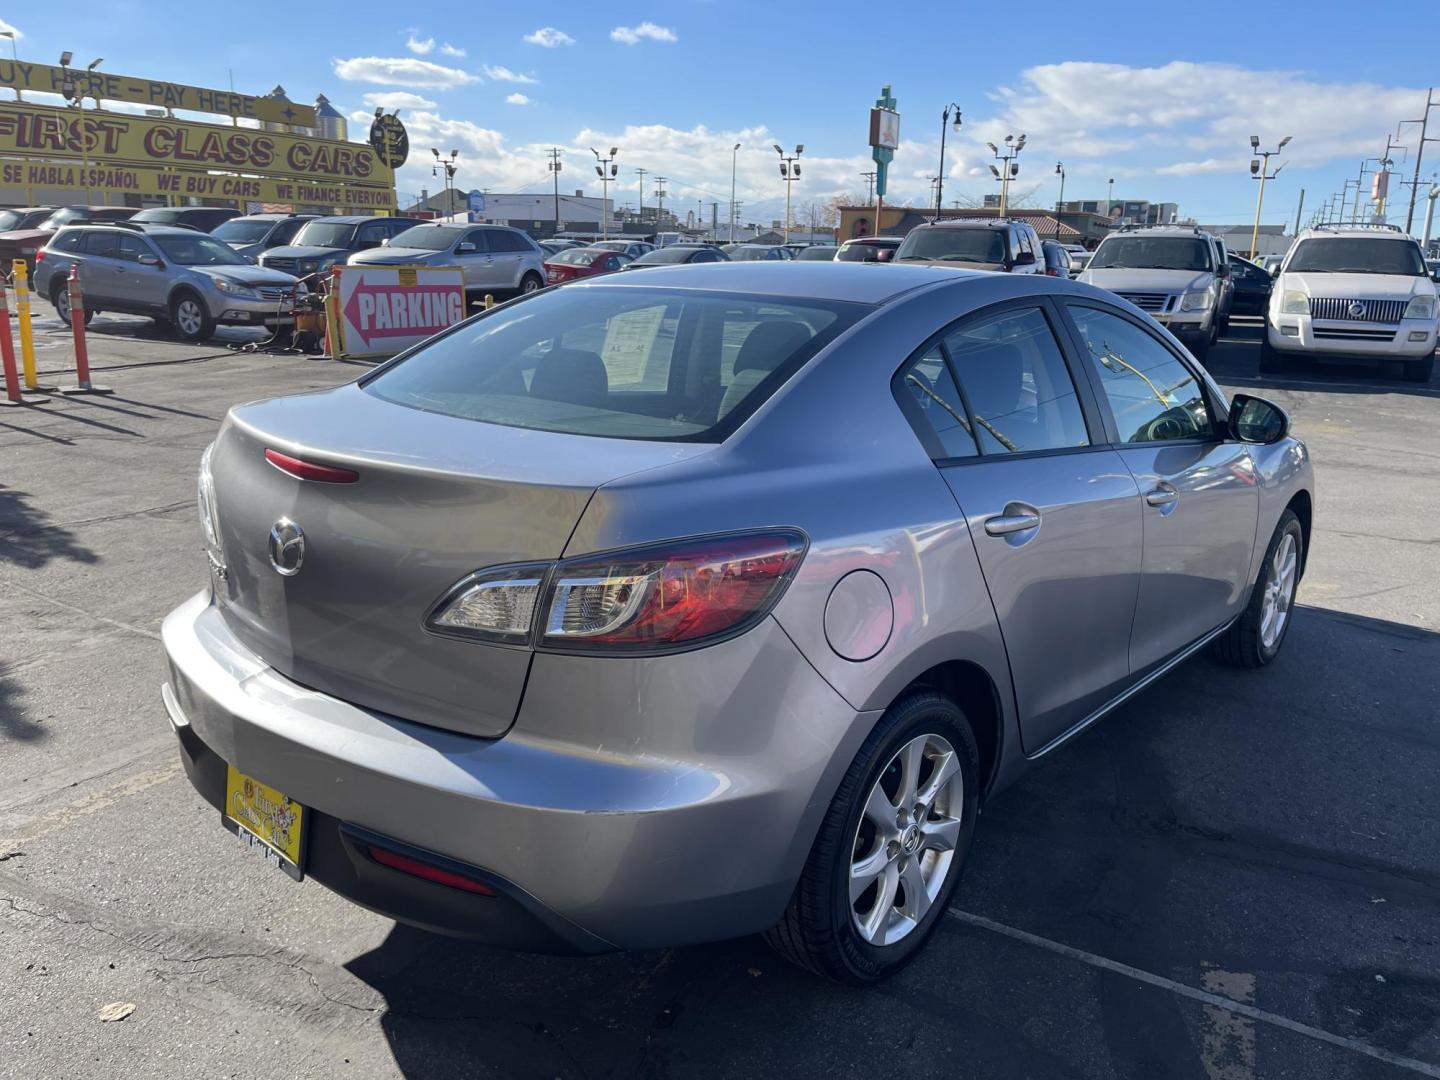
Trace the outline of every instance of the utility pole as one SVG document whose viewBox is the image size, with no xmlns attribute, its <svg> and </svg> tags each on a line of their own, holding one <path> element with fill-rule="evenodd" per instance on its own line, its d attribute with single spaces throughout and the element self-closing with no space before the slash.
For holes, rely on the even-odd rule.
<svg viewBox="0 0 1440 1080">
<path fill-rule="evenodd" d="M 1292 136 L 1287 136 L 1281 140 L 1276 149 L 1272 151 L 1260 151 L 1260 138 L 1253 134 L 1250 141 L 1253 153 L 1260 156 L 1251 160 L 1250 170 L 1252 179 L 1259 180 L 1260 184 L 1257 200 L 1257 206 L 1250 251 L 1251 259 L 1258 254 L 1258 231 L 1260 224 L 1266 180 L 1275 178 L 1283 168 L 1283 164 L 1278 166 L 1272 174 L 1268 169 L 1270 158 L 1279 154 L 1291 140 Z"/>
<path fill-rule="evenodd" d="M 1301 187 L 1295 220 L 1294 233 L 1297 237 L 1300 230 L 1300 222 L 1305 200 L 1305 189 Z"/>
<path fill-rule="evenodd" d="M 1428 116 L 1431 108 L 1440 103 L 1435 100 L 1435 92 L 1433 87 L 1427 91 L 1427 100 L 1424 113 L 1419 121 L 1421 128 L 1416 160 L 1411 183 L 1411 191 L 1406 222 L 1406 233 L 1411 232 L 1415 211 L 1425 144 L 1428 141 L 1440 141 L 1433 137 L 1427 138 Z M 1416 121 L 1402 121 L 1402 123 L 1413 123 Z"/>
<path fill-rule="evenodd" d="M 732 178 L 731 195 L 729 211 L 730 219 L 730 242 L 735 243 L 735 234 L 737 207 L 736 200 L 736 173 L 738 157 L 738 151 L 743 145 L 738 141 L 732 148 Z"/>
<path fill-rule="evenodd" d="M 710 242 L 715 242 L 718 237 L 718 201 L 711 201 L 712 210 L 710 230 Z"/>
<path fill-rule="evenodd" d="M 860 174 L 861 178 L 865 180 L 867 184 L 867 188 L 866 205 L 868 206 L 874 203 L 874 186 L 877 174 L 873 171 Z"/>
<path fill-rule="evenodd" d="M 663 222 L 663 205 L 666 192 L 664 186 L 668 178 L 661 176 L 656 176 L 656 189 L 654 193 L 657 200 L 657 232 Z"/>
<path fill-rule="evenodd" d="M 615 157 L 618 152 L 618 148 L 610 148 L 608 157 L 603 157 L 592 147 L 591 149 L 597 160 L 596 171 L 602 180 L 602 206 L 601 210 L 602 228 L 602 239 L 608 239 L 609 206 L 608 199 L 608 181 L 618 174 L 618 166 L 614 164 Z"/>
<path fill-rule="evenodd" d="M 553 176 L 554 188 L 554 204 L 555 226 L 553 235 L 557 235 L 561 230 L 560 208 L 558 183 L 562 165 L 561 159 L 562 151 L 558 148 L 553 148 L 549 153 L 551 160 L 548 167 Z"/>
<path fill-rule="evenodd" d="M 1056 228 L 1055 233 L 1057 242 L 1059 241 L 1061 230 L 1061 220 L 1060 216 L 1063 212 L 1064 198 L 1064 189 L 1066 174 L 1063 162 L 1057 162 L 1055 172 L 1060 178 L 1060 191 L 1056 209 Z"/>
<path fill-rule="evenodd" d="M 1424 231 L 1422 246 L 1428 252 L 1437 198 L 1440 194 L 1440 188 L 1432 183 L 1427 199 L 1428 204 L 1425 217 Z"/>
<path fill-rule="evenodd" d="M 802 174 L 797 160 L 804 150 L 804 144 L 797 144 L 793 155 L 787 155 L 779 145 L 775 143 L 774 148 L 781 159 L 780 172 L 786 183 L 786 203 L 783 235 L 785 244 L 789 242 L 791 218 L 791 194 L 793 182 Z"/>
<path fill-rule="evenodd" d="M 938 221 L 941 215 L 943 192 L 943 180 L 945 172 L 945 151 L 946 133 L 950 123 L 950 112 L 954 111 L 954 129 L 958 134 L 962 126 L 962 118 L 961 111 L 958 105 L 952 102 L 942 112 L 942 126 L 941 130 L 939 174 L 936 181 L 935 204 L 935 220 Z"/>
<path fill-rule="evenodd" d="M 1387 134 L 1387 140 L 1385 152 L 1379 162 L 1378 175 L 1384 175 L 1384 188 L 1375 192 L 1376 216 L 1383 218 L 1385 210 L 1385 205 L 1388 200 L 1388 192 L 1389 172 L 1394 160 L 1390 156 L 1392 149 L 1406 149 L 1398 144 L 1393 144 L 1393 137 Z"/>
<path fill-rule="evenodd" d="M 639 208 L 637 212 L 638 220 L 643 224 L 643 220 L 644 178 L 648 171 L 642 168 L 637 168 L 635 171 L 638 176 L 639 200 Z"/>
</svg>

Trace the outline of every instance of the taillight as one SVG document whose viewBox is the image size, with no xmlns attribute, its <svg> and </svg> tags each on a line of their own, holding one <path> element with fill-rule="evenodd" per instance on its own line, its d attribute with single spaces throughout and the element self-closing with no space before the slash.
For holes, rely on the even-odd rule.
<svg viewBox="0 0 1440 1080">
<path fill-rule="evenodd" d="M 1054 276 L 1058 277 L 1059 273 L 1058 269 L 1054 268 L 1047 268 L 1044 273 L 1048 276 Z"/>
<path fill-rule="evenodd" d="M 464 891 L 486 896 L 497 896 L 496 891 L 488 885 L 467 876 L 373 845 L 368 845 L 365 850 L 374 861 L 389 868 L 411 876 Z"/>
<path fill-rule="evenodd" d="M 37 265 L 41 261 L 43 261 L 44 255 L 44 249 L 43 248 L 36 250 L 34 257 L 34 261 Z"/>
<path fill-rule="evenodd" d="M 778 600 L 806 552 L 806 537 L 789 528 L 661 543 L 547 564 L 480 571 L 458 584 L 432 613 L 426 623 L 434 630 L 512 644 L 527 640 L 540 649 L 612 653 L 654 653 L 690 648 L 742 633 L 762 619 Z"/>
<path fill-rule="evenodd" d="M 353 470 L 323 465 L 307 461 L 267 448 L 264 453 L 265 459 L 272 465 L 281 471 L 296 478 L 318 482 L 344 484 L 355 483 L 358 479 L 358 473 Z"/>
</svg>

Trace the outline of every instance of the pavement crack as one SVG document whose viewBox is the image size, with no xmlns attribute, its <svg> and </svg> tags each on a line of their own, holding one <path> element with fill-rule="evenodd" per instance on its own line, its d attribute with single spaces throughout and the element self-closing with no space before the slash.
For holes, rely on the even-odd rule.
<svg viewBox="0 0 1440 1080">
<path fill-rule="evenodd" d="M 87 518 L 41 524 L 27 529 L 14 529 L 0 532 L 0 541 L 36 536 L 53 531 L 109 522 L 150 515 L 162 515 L 186 509 L 194 505 L 192 500 L 183 500 L 129 511 Z"/>
</svg>

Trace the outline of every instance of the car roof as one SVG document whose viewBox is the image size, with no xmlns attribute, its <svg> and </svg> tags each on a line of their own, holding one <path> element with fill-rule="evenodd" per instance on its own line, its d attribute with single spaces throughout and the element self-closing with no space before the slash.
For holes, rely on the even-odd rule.
<svg viewBox="0 0 1440 1080">
<path fill-rule="evenodd" d="M 897 244 L 901 242 L 904 238 L 896 236 L 869 236 L 867 237 L 857 237 L 851 238 L 842 242 L 842 247 L 844 244 L 881 243 L 888 243 L 892 242 Z"/>
<path fill-rule="evenodd" d="M 916 229 L 933 229 L 1006 228 L 1017 225 L 1024 225 L 1029 223 L 1010 219 L 972 219 L 954 219 L 938 221 L 923 222 L 915 226 Z"/>
<path fill-rule="evenodd" d="M 257 220 L 276 221 L 294 218 L 299 219 L 317 219 L 323 215 L 297 213 L 258 213 L 242 215 L 234 219 L 248 221 Z"/>
<path fill-rule="evenodd" d="M 878 305 L 914 289 L 972 278 L 990 278 L 998 275 L 931 266 L 878 266 L 861 263 L 817 262 L 802 267 L 790 262 L 743 262 L 689 264 L 672 266 L 659 265 L 641 275 L 624 274 L 573 287 L 661 287 L 779 297 L 804 298 Z"/>
<path fill-rule="evenodd" d="M 1303 229 L 1296 240 L 1318 237 L 1335 238 L 1366 238 L 1416 242 L 1414 237 L 1403 231 L 1375 227 L 1337 225 Z"/>
</svg>

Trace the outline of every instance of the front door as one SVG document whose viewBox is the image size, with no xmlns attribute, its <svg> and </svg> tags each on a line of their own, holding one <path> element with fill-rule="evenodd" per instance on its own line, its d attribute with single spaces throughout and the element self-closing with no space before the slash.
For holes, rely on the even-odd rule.
<svg viewBox="0 0 1440 1080">
<path fill-rule="evenodd" d="M 168 296 L 168 275 L 160 266 L 143 264 L 139 261 L 142 255 L 155 255 L 145 239 L 137 235 L 124 234 L 119 237 L 118 266 L 116 277 L 116 293 L 119 304 L 132 311 L 165 309 Z"/>
<path fill-rule="evenodd" d="M 968 523 L 1009 655 L 1025 752 L 1034 754 L 1121 692 L 1130 676 L 1128 648 L 1142 566 L 1141 505 L 1137 484 L 1115 450 L 1105 446 L 1089 383 L 1074 378 L 1054 333 L 1058 311 L 1034 302 L 995 309 L 964 320 L 931 350 L 910 387 L 930 396 L 958 387 L 958 403 L 952 409 L 954 446 L 940 468 Z"/>
<path fill-rule="evenodd" d="M 472 291 L 494 289 L 499 287 L 494 274 L 493 259 L 490 253 L 486 229 L 472 229 L 465 234 L 461 242 L 473 245 L 474 251 L 457 254 L 457 264 L 461 265 L 466 289 Z"/>
<path fill-rule="evenodd" d="M 1131 668 L 1138 676 L 1238 614 L 1246 601 L 1258 513 L 1258 492 L 1253 461 L 1245 444 L 1228 441 L 1202 382 L 1182 358 L 1152 331 L 1122 313 L 1078 301 L 1067 305 L 1113 428 L 1118 452 L 1141 490 L 1145 562 L 1130 651 Z"/>
</svg>

